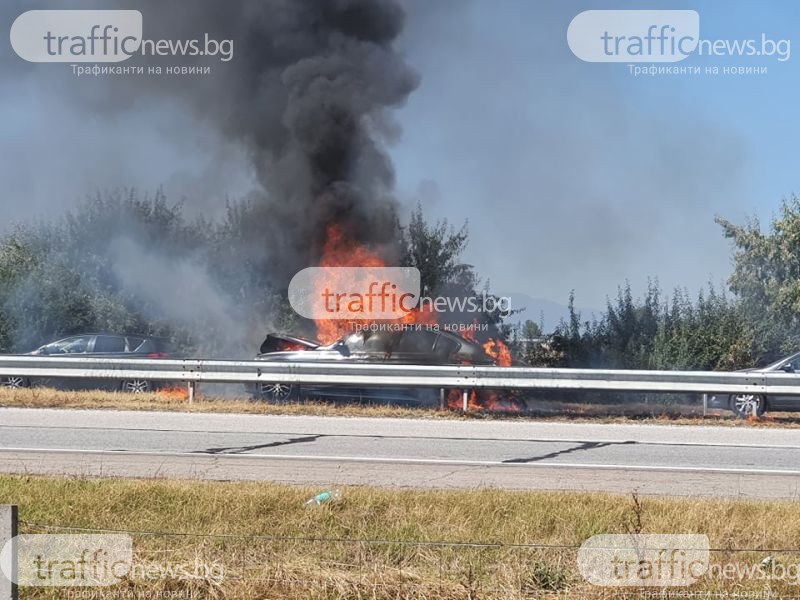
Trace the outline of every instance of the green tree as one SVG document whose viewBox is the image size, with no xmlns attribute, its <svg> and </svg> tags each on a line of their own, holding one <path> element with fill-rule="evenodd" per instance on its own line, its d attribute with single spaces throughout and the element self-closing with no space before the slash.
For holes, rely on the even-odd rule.
<svg viewBox="0 0 800 600">
<path fill-rule="evenodd" d="M 716 221 L 722 226 L 724 233 L 734 244 L 733 264 L 734 268 L 729 282 L 731 289 L 741 299 L 746 316 L 756 329 L 757 347 L 759 362 L 777 359 L 780 355 L 796 351 L 800 344 L 800 200 L 795 194 L 781 202 L 779 213 L 766 232 L 762 231 L 759 221 L 753 218 L 742 225 L 736 225 L 719 216 Z"/>
<path fill-rule="evenodd" d="M 543 333 L 540 325 L 532 320 L 528 319 L 522 324 L 520 332 L 520 338 L 527 340 L 532 340 L 540 338 L 543 336 Z"/>
<path fill-rule="evenodd" d="M 463 262 L 462 257 L 469 240 L 467 223 L 456 229 L 445 219 L 430 224 L 426 221 L 421 206 L 417 205 L 411 216 L 408 226 L 401 230 L 403 251 L 401 261 L 404 266 L 416 267 L 420 271 L 421 281 L 421 294 L 426 297 L 465 298 L 485 296 L 496 302 L 487 302 L 488 308 L 477 313 L 450 311 L 439 315 L 439 324 L 445 326 L 476 323 L 488 327 L 486 331 L 479 332 L 479 340 L 490 337 L 508 340 L 512 327 L 503 321 L 516 311 L 503 312 L 501 305 L 495 301 L 499 299 L 490 293 L 488 283 L 483 283 L 472 265 Z"/>
<path fill-rule="evenodd" d="M 647 293 L 641 298 L 635 298 L 629 285 L 620 288 L 614 302 L 608 301 L 605 313 L 590 322 L 580 322 L 580 315 L 574 310 L 574 295 L 570 296 L 569 321 L 560 323 L 556 333 L 564 340 L 565 361 L 568 366 L 583 367 L 658 369 L 719 369 L 728 370 L 753 365 L 756 360 L 756 330 L 738 301 L 716 291 L 711 283 L 692 301 L 684 290 L 676 289 L 671 296 L 664 299 L 657 282 L 649 282 Z"/>
<path fill-rule="evenodd" d="M 0 293 L 0 327 L 3 333 L 0 338 L 4 351 L 26 351 L 52 338 L 81 331 L 107 331 L 160 335 L 184 340 L 188 333 L 180 331 L 180 324 L 167 322 L 149 300 L 138 295 L 114 270 L 112 245 L 121 238 L 136 240 L 141 246 L 165 256 L 186 255 L 203 245 L 205 233 L 190 227 L 184 222 L 180 205 L 169 204 L 160 192 L 151 197 L 140 198 L 134 191 L 119 191 L 92 197 L 62 218 L 17 228 L 0 240 L 0 279 L 3 283 Z M 153 287 L 165 283 L 152 281 Z"/>
<path fill-rule="evenodd" d="M 662 369 L 684 369 L 729 370 L 753 365 L 756 359 L 755 348 L 755 331 L 740 302 L 716 291 L 710 284 L 706 292 L 701 291 L 695 303 L 690 302 L 684 290 L 676 290 L 665 309 L 655 340 L 650 361 L 651 368 Z"/>
<path fill-rule="evenodd" d="M 421 279 L 421 295 L 430 297 L 455 290 L 463 290 L 474 291 L 479 284 L 479 280 L 472 266 L 461 261 L 462 256 L 468 245 L 468 231 L 466 222 L 459 230 L 452 227 L 446 219 L 428 225 L 420 204 L 416 208 L 412 213 L 408 226 L 402 230 L 403 248 L 402 265 L 415 267 L 419 270 Z"/>
</svg>

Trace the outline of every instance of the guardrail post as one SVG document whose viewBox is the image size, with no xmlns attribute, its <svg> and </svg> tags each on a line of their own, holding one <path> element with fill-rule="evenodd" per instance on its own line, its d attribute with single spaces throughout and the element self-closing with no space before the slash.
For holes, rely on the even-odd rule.
<svg viewBox="0 0 800 600">
<path fill-rule="evenodd" d="M 469 392 L 466 388 L 463 390 L 462 399 L 462 408 L 463 412 L 467 413 L 469 409 L 468 398 Z"/>
<path fill-rule="evenodd" d="M 708 404 L 708 393 L 702 394 L 703 409 L 702 416 L 705 417 L 707 416 Z"/>
<path fill-rule="evenodd" d="M 189 404 L 193 404 L 195 399 L 196 389 L 196 382 L 192 381 L 188 383 L 188 402 Z"/>
<path fill-rule="evenodd" d="M 11 543 L 10 554 L 9 552 L 7 560 L 0 571 L 0 600 L 18 600 L 18 590 L 16 585 L 13 580 L 16 579 L 17 567 L 16 541 L 12 541 L 17 534 L 18 517 L 17 506 L 13 505 L 0 505 L 0 551 L 9 542 Z M 4 573 L 7 569 L 10 575 L 10 579 L 6 577 Z"/>
<path fill-rule="evenodd" d="M 443 411 L 446 407 L 445 396 L 445 390 L 444 388 L 440 388 L 439 403 L 439 410 Z"/>
</svg>

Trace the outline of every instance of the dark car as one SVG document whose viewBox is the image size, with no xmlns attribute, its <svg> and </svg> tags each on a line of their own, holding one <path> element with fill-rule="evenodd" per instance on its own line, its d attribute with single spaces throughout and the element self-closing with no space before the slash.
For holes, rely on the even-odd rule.
<svg viewBox="0 0 800 600">
<path fill-rule="evenodd" d="M 98 334 L 80 334 L 61 339 L 45 345 L 27 354 L 38 356 L 73 356 L 101 358 L 150 358 L 155 359 L 168 357 L 164 341 L 158 338 L 132 335 Z M 69 390 L 88 389 L 98 389 L 136 393 L 144 393 L 154 390 L 159 384 L 143 379 L 122 380 L 81 378 L 27 377 L 15 376 L 13 377 L 0 377 L 0 385 L 13 388 L 34 387 L 52 387 Z"/>
<path fill-rule="evenodd" d="M 709 397 L 709 406 L 731 410 L 740 417 L 745 418 L 752 415 L 761 416 L 768 410 L 773 411 L 800 411 L 800 396 L 781 395 L 773 394 L 769 395 L 751 394 L 733 394 L 731 395 L 717 395 Z M 799 352 L 760 369 L 748 369 L 742 371 L 751 373 L 774 372 L 796 373 L 800 375 L 800 352 Z"/>
<path fill-rule="evenodd" d="M 352 334 L 332 344 L 324 345 L 305 339 L 279 334 L 270 334 L 262 345 L 256 360 L 275 362 L 334 363 L 371 363 L 428 365 L 495 364 L 480 345 L 447 331 L 423 328 L 409 328 L 398 331 L 363 331 Z M 395 401 L 414 404 L 427 401 L 433 392 L 407 389 L 371 388 L 349 388 L 317 385 L 301 387 L 287 383 L 265 382 L 249 389 L 255 397 L 274 402 L 288 401 L 294 398 L 302 391 L 305 395 Z"/>
</svg>

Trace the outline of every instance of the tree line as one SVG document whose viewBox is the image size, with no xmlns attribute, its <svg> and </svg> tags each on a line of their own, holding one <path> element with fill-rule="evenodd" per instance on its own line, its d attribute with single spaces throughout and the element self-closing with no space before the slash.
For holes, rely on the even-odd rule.
<svg viewBox="0 0 800 600">
<path fill-rule="evenodd" d="M 0 352 L 24 352 L 60 336 L 89 331 L 146 334 L 168 338 L 182 350 L 210 355 L 251 354 L 268 331 L 290 331 L 313 336 L 313 325 L 298 318 L 287 304 L 285 291 L 271 276 L 269 257 L 260 254 L 254 241 L 261 233 L 248 230 L 252 206 L 245 201 L 229 203 L 222 219 L 189 218 L 182 204 L 170 202 L 161 192 L 143 196 L 131 189 L 93 196 L 62 217 L 17 226 L 0 236 Z M 693 296 L 681 288 L 666 294 L 654 280 L 639 296 L 624 282 L 600 315 L 583 316 L 575 308 L 574 294 L 569 297 L 569 315 L 551 335 L 534 343 L 513 343 L 516 338 L 542 334 L 531 320 L 515 332 L 498 312 L 468 317 L 490 327 L 482 335 L 510 341 L 520 360 L 535 365 L 582 367 L 727 370 L 764 364 L 800 349 L 800 199 L 794 195 L 782 202 L 777 216 L 763 229 L 756 218 L 739 225 L 718 217 L 721 233 L 732 242 L 732 272 L 726 290 L 710 285 Z M 488 289 L 473 267 L 462 260 L 469 241 L 467 226 L 456 228 L 445 221 L 429 223 L 418 205 L 406 224 L 396 226 L 402 264 L 420 268 L 424 295 L 472 296 Z M 455 322 L 466 315 L 446 315 L 443 320 Z"/>
<path fill-rule="evenodd" d="M 274 266 L 260 241 L 265 232 L 252 230 L 252 212 L 260 209 L 250 201 L 228 202 L 224 216 L 218 219 L 190 218 L 181 202 L 170 202 L 161 191 L 145 196 L 134 190 L 117 190 L 93 195 L 65 215 L 33 223 L 18 224 L 0 237 L 0 352 L 25 352 L 56 338 L 82 332 L 105 332 L 157 336 L 169 339 L 176 351 L 214 356 L 251 356 L 269 331 L 284 331 L 314 337 L 314 324 L 298 317 L 288 305 L 285 284 L 274 277 Z M 396 239 L 403 265 L 419 267 L 425 295 L 474 296 L 485 285 L 472 267 L 461 259 L 468 242 L 467 227 L 455 228 L 446 221 L 429 223 L 418 205 L 405 225 L 396 225 Z M 479 321 L 488 325 L 487 336 L 506 337 L 510 328 L 502 323 L 502 315 L 496 312 L 477 315 Z"/>
<path fill-rule="evenodd" d="M 711 283 L 693 297 L 683 288 L 666 295 L 656 281 L 651 281 L 643 295 L 635 296 L 628 282 L 620 286 L 615 297 L 608 300 L 603 313 L 585 320 L 575 308 L 574 294 L 569 297 L 569 317 L 560 323 L 552 337 L 542 343 L 524 346 L 522 352 L 529 363 L 550 366 L 647 369 L 730 370 L 766 364 L 800 350 L 800 199 L 793 195 L 781 202 L 779 212 L 766 229 L 753 217 L 740 226 L 720 217 L 716 219 L 724 236 L 731 241 L 733 270 L 728 282 L 729 289 L 718 289 Z"/>
</svg>

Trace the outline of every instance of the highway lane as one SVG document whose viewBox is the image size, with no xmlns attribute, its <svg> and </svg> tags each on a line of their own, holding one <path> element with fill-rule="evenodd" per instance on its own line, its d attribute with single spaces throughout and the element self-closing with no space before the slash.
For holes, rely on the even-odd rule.
<svg viewBox="0 0 800 600">
<path fill-rule="evenodd" d="M 0 472 L 152 477 L 157 476 L 221 479 L 270 480 L 305 484 L 368 484 L 410 487 L 503 487 L 515 489 L 567 489 L 656 494 L 796 498 L 800 489 L 800 430 L 770 428 L 599 424 L 516 421 L 479 421 L 301 417 L 249 415 L 24 409 L 0 409 Z"/>
</svg>

